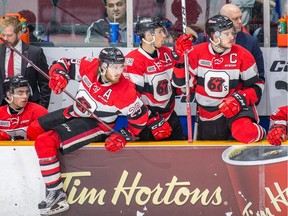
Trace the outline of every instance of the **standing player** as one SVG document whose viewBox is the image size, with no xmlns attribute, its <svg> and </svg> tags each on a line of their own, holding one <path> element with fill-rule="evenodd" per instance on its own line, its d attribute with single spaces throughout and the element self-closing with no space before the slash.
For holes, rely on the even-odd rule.
<svg viewBox="0 0 288 216">
<path fill-rule="evenodd" d="M 286 141 L 287 137 L 287 133 L 288 117 L 288 106 L 282 106 L 275 110 L 271 116 L 270 117 L 270 125 L 269 130 L 267 136 L 267 140 L 268 140 L 270 144 L 275 145 L 277 146 L 282 144 L 282 142 Z"/>
<path fill-rule="evenodd" d="M 151 113 L 150 117 L 159 120 L 159 124 L 164 125 L 163 130 L 163 138 L 171 140 L 186 140 L 180 120 L 174 110 L 175 104 L 175 99 L 176 89 L 171 85 L 171 81 L 175 60 L 170 48 L 163 46 L 166 36 L 160 18 L 156 17 L 148 17 L 146 18 L 140 18 L 136 24 L 136 32 L 141 40 L 140 46 L 138 49 L 134 50 L 127 54 L 126 59 L 127 73 L 124 74 L 136 84 L 136 90 L 141 94 L 141 99 L 147 106 Z M 142 130 L 139 136 L 141 140 L 156 140 L 153 136 L 153 131 L 151 134 L 151 128 L 147 127 Z"/>
<path fill-rule="evenodd" d="M 261 97 L 264 86 L 263 80 L 259 78 L 254 58 L 246 49 L 238 45 L 234 44 L 235 36 L 235 30 L 232 22 L 227 16 L 217 15 L 208 19 L 205 25 L 205 31 L 210 38 L 210 42 L 201 43 L 188 53 L 189 69 L 192 83 L 191 84 L 195 91 L 195 97 L 197 104 L 197 110 L 199 113 L 198 140 L 227 140 L 231 136 L 238 141 L 245 143 L 255 142 L 261 140 L 265 137 L 265 130 L 258 123 L 259 119 L 255 107 L 255 105 Z M 183 67 L 178 67 L 182 64 L 178 64 L 174 71 L 173 82 L 182 88 L 185 83 L 185 73 Z M 188 36 L 183 34 L 176 42 L 176 51 L 178 54 L 183 55 L 183 51 L 177 49 L 177 48 Z"/>
<path fill-rule="evenodd" d="M 150 124 L 155 132 L 155 136 L 161 136 L 162 130 L 158 122 L 148 121 L 148 111 L 146 107 L 137 95 L 134 84 L 127 79 L 122 74 L 124 67 L 124 57 L 121 51 L 116 48 L 105 48 L 100 51 L 99 59 L 95 58 L 69 59 L 64 58 L 53 64 L 49 71 L 50 77 L 49 85 L 56 94 L 60 94 L 67 85 L 70 78 L 79 79 L 80 83 L 76 98 L 83 106 L 76 103 L 64 109 L 61 109 L 44 116 L 30 126 L 29 129 L 34 132 L 33 136 L 38 136 L 35 142 L 35 147 L 39 160 L 40 167 L 48 193 L 47 197 L 38 206 L 40 210 L 41 214 L 48 215 L 55 214 L 67 210 L 69 206 L 66 200 L 66 194 L 63 190 L 63 184 L 61 180 L 59 160 L 57 156 L 58 148 L 64 154 L 74 151 L 92 142 L 104 141 L 111 131 L 107 126 L 113 128 L 119 114 L 127 116 L 128 122 L 128 126 L 121 129 L 119 133 L 112 133 L 106 140 L 105 147 L 108 151 L 115 152 L 120 150 L 126 145 L 126 141 L 137 135 L 146 124 Z M 92 112 L 102 121 L 97 120 L 89 114 Z M 86 108 L 92 111 L 89 113 Z"/>
<path fill-rule="evenodd" d="M 8 77 L 5 81 L 3 85 L 6 96 L 5 100 L 9 103 L 0 107 L 0 140 L 27 140 L 27 127 L 35 120 L 49 112 L 42 106 L 32 102 L 27 102 L 31 92 L 31 88 L 27 79 L 20 75 L 15 76 Z"/>
</svg>

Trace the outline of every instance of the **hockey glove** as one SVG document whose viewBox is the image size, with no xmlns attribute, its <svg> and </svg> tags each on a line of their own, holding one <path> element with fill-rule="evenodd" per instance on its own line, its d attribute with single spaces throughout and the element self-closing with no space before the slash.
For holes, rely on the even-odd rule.
<svg viewBox="0 0 288 216">
<path fill-rule="evenodd" d="M 176 41 L 174 46 L 174 50 L 179 57 L 183 56 L 185 51 L 188 51 L 192 49 L 192 35 L 190 34 L 184 34 L 180 36 L 179 37 Z"/>
<path fill-rule="evenodd" d="M 106 137 L 105 143 L 105 147 L 108 151 L 112 152 L 116 152 L 121 150 L 121 149 L 125 147 L 126 143 L 126 139 L 122 136 L 116 133 L 112 133 L 107 139 Z"/>
<path fill-rule="evenodd" d="M 68 74 L 64 71 L 63 70 L 55 69 L 50 74 L 49 86 L 53 91 L 56 94 L 60 94 L 66 87 L 70 79 Z"/>
<path fill-rule="evenodd" d="M 246 99 L 243 95 L 238 92 L 234 92 L 232 95 L 224 99 L 218 106 L 219 109 L 222 114 L 227 118 L 231 118 L 239 113 L 241 109 L 245 106 L 246 106 Z"/>
<path fill-rule="evenodd" d="M 160 115 L 156 115 L 158 116 L 152 118 L 148 120 L 147 124 L 149 128 L 150 128 L 153 135 L 156 141 L 157 140 L 161 140 L 165 138 L 168 138 L 171 134 L 172 129 L 168 122 L 166 122 L 164 118 Z"/>
<path fill-rule="evenodd" d="M 267 137 L 267 139 L 270 144 L 277 146 L 281 145 L 281 143 L 287 139 L 287 130 L 285 125 L 283 125 L 277 124 L 279 125 L 275 125 L 270 128 Z"/>
<path fill-rule="evenodd" d="M 0 131 L 0 139 L 1 141 L 6 140 L 11 140 L 10 134 L 9 136 L 5 131 Z"/>
<path fill-rule="evenodd" d="M 132 132 L 128 127 L 124 127 L 119 130 L 119 131 L 123 136 L 126 140 L 127 141 L 132 141 L 135 136 Z"/>
</svg>

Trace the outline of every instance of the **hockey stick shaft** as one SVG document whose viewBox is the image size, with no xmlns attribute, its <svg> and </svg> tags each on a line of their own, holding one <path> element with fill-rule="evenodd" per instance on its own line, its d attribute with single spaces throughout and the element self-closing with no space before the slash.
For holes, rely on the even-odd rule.
<svg viewBox="0 0 288 216">
<path fill-rule="evenodd" d="M 190 97 L 190 93 L 189 76 L 188 63 L 188 59 L 187 50 L 184 54 L 185 75 L 185 80 L 186 98 L 186 103 L 187 121 L 188 140 L 188 142 L 193 142 L 192 127 L 192 119 L 191 110 Z M 186 2 L 185 0 L 181 0 L 182 16 L 182 22 L 183 32 L 185 35 L 187 27 L 186 14 Z"/>
<path fill-rule="evenodd" d="M 98 121 L 102 124 L 108 129 L 112 132 L 117 133 L 120 135 L 123 135 L 116 131 L 112 128 L 106 123 L 103 121 L 90 110 L 86 107 L 70 93 L 64 89 L 63 92 L 74 101 L 82 108 L 84 109 L 92 116 Z M 37 66 L 30 60 L 19 51 L 16 49 L 4 39 L 5 38 L 0 37 L 0 41 L 1 39 L 7 47 L 8 47 L 20 56 L 26 61 L 36 70 L 42 75 L 49 80 L 50 80 L 50 77 L 42 70 Z M 133 138 L 132 137 L 128 137 L 131 138 L 133 141 Z"/>
</svg>

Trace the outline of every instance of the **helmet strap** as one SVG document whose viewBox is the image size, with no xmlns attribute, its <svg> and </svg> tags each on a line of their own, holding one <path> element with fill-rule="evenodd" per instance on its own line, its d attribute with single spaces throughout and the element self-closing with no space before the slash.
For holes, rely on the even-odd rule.
<svg viewBox="0 0 288 216">
<path fill-rule="evenodd" d="M 143 38 L 142 37 L 142 41 L 151 46 L 151 47 L 154 51 L 156 49 L 154 45 L 155 39 L 154 33 L 153 36 L 152 34 L 153 40 L 149 42 L 150 41 L 148 41 Z"/>
<path fill-rule="evenodd" d="M 107 84 L 108 83 L 106 78 L 106 74 L 108 69 L 109 64 L 106 62 L 104 63 L 107 64 L 107 67 L 103 65 L 103 62 L 99 69 L 100 74 L 102 82 L 105 84 Z"/>
<path fill-rule="evenodd" d="M 6 103 L 7 101 L 8 105 L 12 104 L 14 98 L 14 94 L 10 94 L 11 96 L 11 100 L 8 99 L 8 97 L 5 97 Z"/>
<path fill-rule="evenodd" d="M 221 37 L 219 36 L 217 36 L 218 42 L 214 42 L 210 37 L 209 39 L 210 41 L 215 47 L 216 48 L 220 50 L 216 52 L 220 53 L 223 52 L 227 49 L 225 48 L 220 45 L 221 41 Z"/>
</svg>

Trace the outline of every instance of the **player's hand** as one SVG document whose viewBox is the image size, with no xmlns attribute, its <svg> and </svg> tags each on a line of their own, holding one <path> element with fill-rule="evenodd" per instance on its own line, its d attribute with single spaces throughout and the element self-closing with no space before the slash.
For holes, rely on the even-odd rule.
<svg viewBox="0 0 288 216">
<path fill-rule="evenodd" d="M 65 71 L 57 69 L 56 69 L 49 73 L 50 75 L 49 86 L 53 91 L 56 94 L 60 94 L 66 87 L 70 78 L 69 77 L 69 76 Z"/>
<path fill-rule="evenodd" d="M 2 141 L 7 140 L 11 140 L 10 134 L 9 136 L 5 131 L 0 131 L 0 140 Z"/>
<path fill-rule="evenodd" d="M 192 34 L 184 34 L 180 36 L 179 37 L 176 41 L 174 46 L 174 50 L 176 53 L 176 54 L 180 56 L 180 57 L 184 55 L 185 51 L 188 51 L 192 49 Z"/>
<path fill-rule="evenodd" d="M 283 125 L 277 124 L 279 125 L 275 125 L 270 128 L 268 132 L 267 137 L 268 142 L 272 145 L 278 146 L 282 144 L 281 143 L 287 139 L 287 130 L 285 125 Z"/>
<path fill-rule="evenodd" d="M 234 92 L 232 95 L 224 99 L 218 106 L 219 109 L 222 114 L 227 118 L 231 118 L 239 113 L 241 109 L 245 106 L 246 106 L 246 98 L 241 94 L 237 92 Z"/>
<path fill-rule="evenodd" d="M 122 136 L 116 133 L 112 133 L 107 139 L 106 137 L 105 143 L 105 147 L 108 151 L 112 152 L 116 152 L 121 150 L 121 149 L 125 147 L 126 143 L 126 139 Z"/>
<path fill-rule="evenodd" d="M 165 120 L 161 115 L 157 115 L 157 116 L 150 119 L 149 119 L 147 124 L 149 128 L 150 128 L 153 135 L 156 141 L 157 140 L 161 140 L 165 138 L 167 138 L 171 135 L 172 129 L 169 123 L 165 121 Z"/>
</svg>

